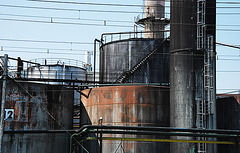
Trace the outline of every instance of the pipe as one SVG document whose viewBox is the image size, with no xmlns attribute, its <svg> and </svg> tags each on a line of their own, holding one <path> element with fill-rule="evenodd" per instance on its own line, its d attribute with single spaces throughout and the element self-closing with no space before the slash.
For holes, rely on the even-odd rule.
<svg viewBox="0 0 240 153">
<path fill-rule="evenodd" d="M 108 130 L 106 131 L 102 131 L 103 134 L 120 134 L 137 135 L 150 135 L 167 136 L 176 136 L 193 137 L 200 137 L 219 138 L 237 138 L 240 136 L 238 135 L 232 135 L 222 134 L 200 133 L 202 134 L 196 133 L 192 133 L 172 132 L 157 132 L 141 131 L 124 131 L 112 130 Z M 98 130 L 88 130 L 88 131 L 84 133 L 88 134 L 93 133 L 98 133 Z"/>
<path fill-rule="evenodd" d="M 95 75 L 96 71 L 96 44 L 97 42 L 101 43 L 101 41 L 97 39 L 95 39 L 94 42 L 94 85 L 95 83 L 96 79 L 95 81 L 96 73 Z"/>
<path fill-rule="evenodd" d="M 164 127 L 147 127 L 129 126 L 108 126 L 102 125 L 104 126 L 94 125 L 84 125 L 77 131 L 78 133 L 81 132 L 86 129 L 90 130 L 93 129 L 112 129 L 117 130 L 115 129 L 127 130 L 131 130 L 148 131 L 157 131 L 176 132 L 186 132 L 203 133 L 209 133 L 224 134 L 228 134 L 239 135 L 240 137 L 240 130 L 223 130 L 205 129 L 198 129 L 186 128 L 182 128 Z"/>
<path fill-rule="evenodd" d="M 236 145 L 235 144 L 234 142 L 226 141 L 208 141 L 192 140 L 185 140 L 169 139 L 154 139 L 138 138 L 125 138 L 109 137 L 103 137 L 103 140 L 111 140 L 128 141 L 136 141 L 153 142 L 175 142 L 180 143 L 178 142 L 183 143 L 200 143 L 217 144 L 232 145 Z M 97 139 L 93 137 L 89 137 L 85 139 L 88 141 L 89 140 L 95 140 Z"/>
<path fill-rule="evenodd" d="M 6 95 L 6 91 L 7 79 L 8 75 L 7 71 L 8 63 L 8 56 L 6 53 L 4 56 L 4 62 L 3 77 L 2 95 L 1 113 L 1 122 L 0 137 L 0 152 L 2 152 L 3 136 L 4 132 L 3 134 L 4 128 L 4 117 L 5 109 Z"/>
<path fill-rule="evenodd" d="M 83 131 L 79 133 L 75 133 L 71 135 L 70 140 L 70 153 L 72 153 L 72 140 L 74 136 L 76 136 L 80 135 L 84 132 L 86 132 L 84 131 L 88 129 L 84 129 Z M 82 150 L 83 148 L 85 152 L 90 153 L 79 143 L 78 143 L 82 148 Z M 76 138 L 75 140 L 77 141 Z"/>
<path fill-rule="evenodd" d="M 47 134 L 54 133 L 54 134 L 61 133 L 75 133 L 78 131 L 76 130 L 18 130 L 14 131 L 4 131 L 4 134 L 38 134 L 49 133 Z"/>
</svg>

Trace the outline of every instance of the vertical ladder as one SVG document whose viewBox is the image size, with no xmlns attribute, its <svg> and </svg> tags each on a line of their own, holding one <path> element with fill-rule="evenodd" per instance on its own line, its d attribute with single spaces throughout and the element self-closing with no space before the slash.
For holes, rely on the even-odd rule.
<svg viewBox="0 0 240 153">
<path fill-rule="evenodd" d="M 208 35 L 207 38 L 207 47 L 206 51 L 204 55 L 204 100 L 207 105 L 205 106 L 207 106 L 206 110 L 208 115 L 213 115 L 213 111 L 214 95 L 214 61 L 213 42 L 213 37 L 212 35 Z"/>
<path fill-rule="evenodd" d="M 203 52 L 205 55 L 206 45 L 206 26 L 205 22 L 206 6 L 206 0 L 197 0 L 197 50 Z M 196 122 L 197 128 L 204 129 L 208 128 L 207 127 L 207 122 L 208 106 L 208 102 L 204 100 L 206 95 L 205 93 L 209 86 L 207 82 L 208 82 L 205 78 L 209 74 L 205 73 L 205 70 L 209 70 L 207 69 L 209 68 L 205 67 L 205 56 L 204 59 L 204 90 L 203 97 L 198 100 L 197 101 L 197 124 Z M 205 143 L 198 143 L 197 152 L 198 153 L 206 153 L 207 149 L 207 147 Z M 197 139 L 199 140 L 204 141 L 206 140 L 206 137 L 201 137 Z"/>
<path fill-rule="evenodd" d="M 203 50 L 207 47 L 205 47 L 206 35 L 205 18 L 206 10 L 206 0 L 197 0 L 197 50 Z"/>
</svg>

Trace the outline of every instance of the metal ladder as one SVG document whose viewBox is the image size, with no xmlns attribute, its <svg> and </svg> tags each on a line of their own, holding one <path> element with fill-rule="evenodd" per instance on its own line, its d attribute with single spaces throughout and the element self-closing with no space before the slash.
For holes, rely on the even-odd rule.
<svg viewBox="0 0 240 153">
<path fill-rule="evenodd" d="M 206 9 L 206 0 L 197 0 L 197 50 L 203 50 L 205 49 L 206 33 L 205 19 Z"/>
<path fill-rule="evenodd" d="M 207 38 L 207 48 L 204 55 L 204 100 L 207 105 L 206 111 L 208 115 L 212 115 L 213 114 L 213 110 L 214 94 L 214 61 L 213 44 L 213 36 L 211 35 L 210 34 Z"/>
<path fill-rule="evenodd" d="M 206 5 L 206 0 L 197 0 L 197 50 L 205 53 L 206 47 L 206 27 L 205 23 Z M 207 68 L 205 66 L 205 60 L 204 58 L 204 89 L 203 98 L 201 98 L 198 100 L 197 101 L 197 124 L 196 122 L 197 128 L 204 129 L 208 128 L 207 127 L 207 118 L 208 110 L 207 112 L 208 104 L 206 100 L 205 102 L 205 96 L 206 96 L 205 92 L 207 88 L 208 90 L 208 84 L 206 79 L 205 78 L 209 74 L 205 73 L 205 70 L 207 70 Z M 207 147 L 205 143 L 198 143 L 197 148 L 197 153 L 206 153 L 207 149 Z M 203 141 L 207 140 L 206 139 L 206 137 L 199 137 L 198 140 Z"/>
</svg>

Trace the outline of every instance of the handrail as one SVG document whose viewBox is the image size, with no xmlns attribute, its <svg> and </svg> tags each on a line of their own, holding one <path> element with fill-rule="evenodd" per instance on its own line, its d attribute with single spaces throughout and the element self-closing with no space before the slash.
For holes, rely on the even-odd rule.
<svg viewBox="0 0 240 153">
<path fill-rule="evenodd" d="M 144 38 L 143 35 L 143 34 L 152 33 L 156 33 L 160 32 L 165 33 L 170 32 L 170 30 L 160 30 L 158 31 L 145 31 L 129 32 L 125 32 L 109 33 L 103 33 L 101 36 L 101 40 L 102 44 L 106 44 L 106 43 L 114 41 L 118 41 L 123 40 L 123 38 L 126 38 L 124 37 L 121 36 L 123 35 L 128 35 L 128 38 L 127 36 L 126 39 L 135 38 Z M 109 36 L 111 37 L 110 41 L 107 41 L 106 37 L 107 37 Z M 119 39 L 114 40 L 113 37 L 114 36 L 118 36 Z M 140 34 L 140 37 L 137 35 Z M 105 36 L 105 41 L 104 39 Z M 167 35 L 166 37 L 168 37 Z"/>
<path fill-rule="evenodd" d="M 120 83 L 124 81 L 124 79 L 125 79 L 131 74 L 132 74 L 142 65 L 155 53 L 156 53 L 159 48 L 163 46 L 161 45 L 168 39 L 164 39 L 156 48 L 151 51 L 153 52 L 151 52 L 141 60 L 134 66 L 129 70 L 124 72 L 115 82 L 119 82 Z"/>
</svg>

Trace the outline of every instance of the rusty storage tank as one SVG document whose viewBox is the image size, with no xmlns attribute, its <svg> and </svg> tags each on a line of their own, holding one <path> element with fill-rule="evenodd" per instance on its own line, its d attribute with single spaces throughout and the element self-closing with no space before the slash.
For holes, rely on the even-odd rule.
<svg viewBox="0 0 240 153">
<path fill-rule="evenodd" d="M 130 126 L 154 126 L 169 127 L 169 87 L 151 86 L 136 86 L 116 86 L 102 87 L 84 90 L 83 92 L 87 97 L 82 96 L 81 99 L 84 108 L 81 109 L 81 120 L 83 124 L 97 125 L 100 117 L 104 118 L 103 119 L 102 125 Z M 131 153 L 169 153 L 169 143 L 145 142 L 131 142 L 123 142 L 122 148 L 117 151 L 124 149 L 124 152 Z M 116 151 L 121 141 L 117 141 L 103 140 L 103 152 L 107 153 Z M 97 144 L 92 144 L 88 151 L 92 153 L 96 151 L 95 145 Z M 136 138 L 138 136 L 123 135 L 121 137 Z M 107 136 L 117 137 L 113 134 Z M 146 135 L 141 137 L 146 139 Z M 147 138 L 157 138 L 152 136 Z"/>
<path fill-rule="evenodd" d="M 165 39 L 143 38 L 130 38 L 132 39 L 127 39 L 109 42 L 102 45 L 100 49 L 100 82 L 117 82 L 125 73 L 126 75 L 123 81 L 118 82 L 124 82 L 147 83 L 156 83 L 169 84 L 169 40 Z M 152 55 L 148 57 L 150 53 L 154 53 Z"/>
<path fill-rule="evenodd" d="M 221 94 L 217 95 L 217 101 L 216 105 L 217 111 L 217 129 L 232 130 L 240 130 L 240 95 L 238 94 Z M 218 145 L 218 153 L 224 153 L 228 152 L 229 153 L 233 153 L 240 152 L 240 146 L 236 145 Z M 219 141 L 222 141 L 220 138 Z"/>
<path fill-rule="evenodd" d="M 7 153 L 65 153 L 69 151 L 69 142 L 70 136 L 66 134 L 14 134 L 14 131 L 43 130 L 67 130 L 72 129 L 73 96 L 73 91 L 58 85 L 49 85 L 29 83 L 25 82 L 19 83 L 9 80 L 7 84 L 6 97 L 5 115 L 4 128 L 5 131 L 12 131 L 12 134 L 4 134 L 2 152 Z M 50 113 L 52 117 L 49 115 Z"/>
<path fill-rule="evenodd" d="M 75 79 L 82 80 L 86 80 L 87 72 L 85 65 L 85 63 L 81 61 L 69 59 L 34 59 L 36 60 L 31 60 L 35 63 L 40 63 L 40 66 L 33 64 L 35 65 L 30 65 L 27 71 L 27 77 L 29 78 L 48 79 L 68 79 L 77 80 Z M 46 82 L 46 84 L 62 84 L 66 82 L 64 82 Z"/>
</svg>

